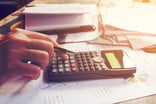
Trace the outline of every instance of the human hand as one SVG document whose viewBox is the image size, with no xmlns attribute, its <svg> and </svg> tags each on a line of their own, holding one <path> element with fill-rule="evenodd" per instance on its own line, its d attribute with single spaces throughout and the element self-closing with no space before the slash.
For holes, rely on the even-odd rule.
<svg viewBox="0 0 156 104">
<path fill-rule="evenodd" d="M 46 69 L 46 68 L 51 61 L 54 53 L 54 48 L 52 47 L 59 47 L 59 45 L 53 40 L 48 36 L 40 33 L 28 31 L 21 29 L 13 29 L 10 33 L 6 34 L 5 38 L 8 38 L 8 41 L 2 44 L 0 44 L 0 82 L 2 82 L 10 78 L 17 76 L 21 76 L 28 77 L 31 79 L 36 79 L 39 77 L 41 68 L 42 69 Z M 65 59 L 67 59 L 69 57 L 66 55 L 60 55 Z"/>
</svg>

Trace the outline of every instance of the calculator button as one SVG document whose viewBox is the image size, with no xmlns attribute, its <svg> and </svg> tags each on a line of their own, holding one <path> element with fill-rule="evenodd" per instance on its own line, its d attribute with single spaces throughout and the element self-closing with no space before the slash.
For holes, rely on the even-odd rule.
<svg viewBox="0 0 156 104">
<path fill-rule="evenodd" d="M 106 70 L 107 69 L 109 68 L 103 63 L 101 63 L 101 67 Z"/>
<path fill-rule="evenodd" d="M 90 69 L 87 65 L 85 68 L 85 71 L 90 71 Z"/>
<path fill-rule="evenodd" d="M 84 68 L 83 67 L 79 67 L 79 71 L 84 71 Z"/>
<path fill-rule="evenodd" d="M 94 64 L 92 62 L 88 62 L 88 66 L 92 66 Z"/>
<path fill-rule="evenodd" d="M 80 67 L 83 67 L 83 64 L 81 63 L 77 65 Z"/>
<path fill-rule="evenodd" d="M 64 63 L 69 63 L 69 60 L 64 60 Z"/>
<path fill-rule="evenodd" d="M 72 68 L 73 73 L 74 72 L 78 70 L 74 67 L 75 68 Z"/>
<path fill-rule="evenodd" d="M 69 62 L 74 63 L 75 63 L 75 60 L 72 60 Z"/>
<path fill-rule="evenodd" d="M 74 59 L 74 56 L 71 56 L 68 58 L 73 59 Z"/>
<path fill-rule="evenodd" d="M 102 70 L 101 66 L 99 65 L 97 65 L 95 66 L 96 70 Z"/>
<path fill-rule="evenodd" d="M 52 57 L 54 58 L 52 59 L 56 61 L 58 59 L 56 57 Z"/>
<path fill-rule="evenodd" d="M 77 66 L 73 63 L 71 63 L 71 67 L 75 67 Z"/>
<path fill-rule="evenodd" d="M 86 67 L 89 66 L 85 63 L 83 64 L 85 68 Z"/>
<path fill-rule="evenodd" d="M 81 62 L 81 58 L 78 58 L 77 61 L 80 62 Z"/>
<path fill-rule="evenodd" d="M 90 70 L 93 71 L 95 70 L 95 67 L 93 66 L 89 66 Z"/>
<path fill-rule="evenodd" d="M 78 58 L 80 58 L 82 56 L 78 54 L 78 55 L 75 56 Z"/>
<path fill-rule="evenodd" d="M 52 61 L 52 64 L 56 64 L 56 61 Z"/>
<path fill-rule="evenodd" d="M 61 57 L 57 57 L 58 61 L 59 60 L 63 59 Z"/>
<path fill-rule="evenodd" d="M 101 57 L 94 57 L 93 60 L 94 62 L 99 63 L 103 62 L 103 58 Z"/>
<path fill-rule="evenodd" d="M 71 71 L 69 67 L 66 67 L 65 70 L 65 72 L 70 72 Z"/>
<path fill-rule="evenodd" d="M 57 69 L 52 69 L 52 73 L 57 73 Z"/>
<path fill-rule="evenodd" d="M 55 65 L 52 65 L 52 68 L 57 68 L 57 67 L 56 63 Z"/>
<path fill-rule="evenodd" d="M 70 65 L 68 64 L 63 65 L 67 68 L 68 67 L 70 67 Z"/>
<path fill-rule="evenodd" d="M 58 61 L 58 64 L 63 64 L 63 61 Z"/>
<path fill-rule="evenodd" d="M 59 68 L 63 68 L 63 65 L 61 64 L 58 65 Z"/>
<path fill-rule="evenodd" d="M 59 68 L 59 70 L 58 68 L 59 72 L 64 72 L 64 68 Z"/>
</svg>

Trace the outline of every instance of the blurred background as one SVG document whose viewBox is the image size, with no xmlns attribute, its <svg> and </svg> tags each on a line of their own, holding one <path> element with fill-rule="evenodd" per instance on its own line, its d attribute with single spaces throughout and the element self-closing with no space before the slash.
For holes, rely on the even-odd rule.
<svg viewBox="0 0 156 104">
<path fill-rule="evenodd" d="M 33 1 L 39 3 L 95 3 L 99 2 L 103 5 L 112 6 L 110 7 L 115 6 L 121 6 L 136 7 L 147 7 L 156 6 L 156 0 L 0 0 L 0 9 L 2 12 L 0 14 L 0 19 L 2 19 L 8 15 L 24 5 L 25 5 L 31 1 Z"/>
<path fill-rule="evenodd" d="M 28 3 L 33 0 L 0 0 L 0 8 L 1 12 L 0 13 L 0 19 L 2 19 L 10 14 L 15 11 L 19 8 Z"/>
</svg>

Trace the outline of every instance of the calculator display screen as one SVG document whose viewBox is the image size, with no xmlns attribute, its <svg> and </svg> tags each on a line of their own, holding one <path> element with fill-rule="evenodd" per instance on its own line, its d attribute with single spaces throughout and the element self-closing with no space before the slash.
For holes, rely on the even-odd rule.
<svg viewBox="0 0 156 104">
<path fill-rule="evenodd" d="M 113 51 L 102 51 L 101 54 L 105 61 L 105 64 L 109 67 L 107 68 L 114 69 L 121 69 L 135 67 L 135 66 L 126 53 L 120 50 L 115 50 Z"/>
<path fill-rule="evenodd" d="M 107 59 L 109 64 L 110 64 L 111 68 L 122 68 L 122 64 L 121 66 L 120 63 L 117 58 L 114 54 L 115 53 L 109 52 L 108 53 L 104 53 Z"/>
</svg>

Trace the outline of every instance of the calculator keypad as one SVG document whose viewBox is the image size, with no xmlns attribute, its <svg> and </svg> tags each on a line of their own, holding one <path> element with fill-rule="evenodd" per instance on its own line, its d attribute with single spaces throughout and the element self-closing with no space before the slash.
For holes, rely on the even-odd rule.
<svg viewBox="0 0 156 104">
<path fill-rule="evenodd" d="M 100 79 L 120 77 L 126 78 L 132 76 L 136 72 L 136 68 L 135 65 L 127 66 L 126 67 L 127 59 L 129 63 L 130 61 L 126 53 L 121 50 L 99 50 L 101 51 L 97 51 L 79 52 L 72 53 L 66 54 L 69 56 L 68 60 L 63 60 L 58 54 L 54 54 L 53 60 L 52 60 L 51 64 L 47 67 L 47 71 L 46 72 L 47 80 L 51 82 L 70 81 L 86 80 L 91 79 Z M 109 65 L 112 64 L 114 64 L 114 58 L 116 58 L 119 63 L 122 67 L 122 68 L 113 68 Z M 109 59 L 113 60 L 111 61 L 112 63 L 108 62 L 110 61 Z M 116 66 L 116 63 L 115 64 Z"/>
<path fill-rule="evenodd" d="M 91 52 L 79 52 L 72 54 L 68 54 L 69 58 L 68 60 L 63 60 L 59 55 L 55 54 L 50 67 L 52 73 L 68 73 L 75 72 L 73 73 L 80 72 L 85 72 L 96 71 L 100 71 L 108 69 L 106 65 L 105 64 L 103 59 L 101 59 L 100 52 L 93 51 Z"/>
</svg>

